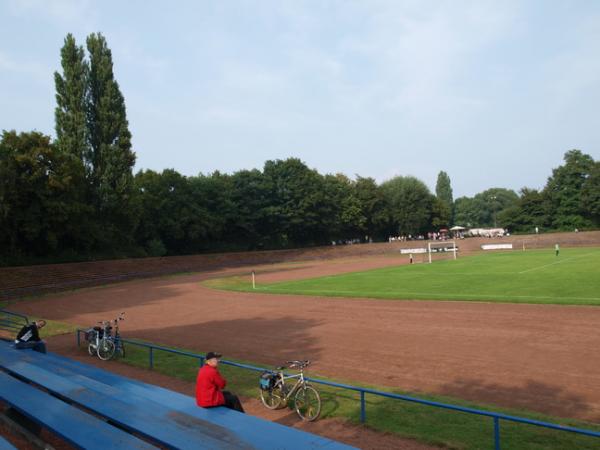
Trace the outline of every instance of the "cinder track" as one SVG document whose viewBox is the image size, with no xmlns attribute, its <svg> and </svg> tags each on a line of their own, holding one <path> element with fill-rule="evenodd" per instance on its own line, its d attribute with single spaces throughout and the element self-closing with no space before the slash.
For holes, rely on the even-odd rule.
<svg viewBox="0 0 600 450">
<path fill-rule="evenodd" d="M 274 365 L 286 360 L 306 358 L 316 362 L 311 368 L 315 373 L 343 380 L 388 386 L 411 391 L 442 394 L 490 404 L 529 409 L 553 415 L 600 421 L 600 307 L 429 301 L 405 301 L 329 298 L 226 292 L 209 289 L 199 284 L 202 280 L 227 273 L 268 270 L 270 278 L 290 279 L 361 270 L 406 262 L 405 258 L 381 256 L 352 259 L 305 262 L 297 265 L 254 266 L 201 274 L 141 280 L 28 300 L 11 306 L 20 312 L 86 326 L 126 310 L 128 320 L 123 328 L 125 335 L 198 350 L 216 349 L 230 357 Z"/>
</svg>

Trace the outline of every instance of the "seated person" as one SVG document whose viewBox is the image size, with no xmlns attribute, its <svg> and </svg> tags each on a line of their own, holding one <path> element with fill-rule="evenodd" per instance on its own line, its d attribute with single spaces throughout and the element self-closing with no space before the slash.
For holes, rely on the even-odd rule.
<svg viewBox="0 0 600 450">
<path fill-rule="evenodd" d="M 46 353 L 46 349 L 45 342 L 39 338 L 39 330 L 46 325 L 46 320 L 39 320 L 26 325 L 22 328 L 17 335 L 15 341 L 15 348 L 20 349 L 32 349 L 41 353 Z"/>
<path fill-rule="evenodd" d="M 206 408 L 222 406 L 244 413 L 244 410 L 238 397 L 227 391 L 223 391 L 226 385 L 226 381 L 218 371 L 218 363 L 222 355 L 215 352 L 207 352 L 205 363 L 198 373 L 196 388 L 196 397 L 197 405 Z"/>
</svg>

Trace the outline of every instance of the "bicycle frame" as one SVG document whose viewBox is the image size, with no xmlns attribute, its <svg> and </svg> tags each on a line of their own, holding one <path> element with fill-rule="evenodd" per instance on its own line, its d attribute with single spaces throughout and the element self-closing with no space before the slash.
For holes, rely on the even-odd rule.
<svg viewBox="0 0 600 450">
<path fill-rule="evenodd" d="M 111 322 L 103 321 L 97 323 L 101 324 L 100 330 L 94 329 L 95 335 L 94 333 L 94 337 L 93 344 L 96 349 L 99 347 L 101 341 L 106 339 L 110 339 L 109 335 L 110 335 L 109 327 Z"/>
<path fill-rule="evenodd" d="M 300 387 L 306 384 L 303 373 L 303 369 L 300 369 L 300 373 L 295 375 L 286 375 L 282 372 L 278 372 L 278 377 L 281 382 L 283 397 L 284 401 L 288 401 L 291 397 L 297 390 Z M 299 378 L 296 382 L 286 394 L 284 387 L 285 387 L 285 380 L 290 380 L 295 378 Z"/>
</svg>

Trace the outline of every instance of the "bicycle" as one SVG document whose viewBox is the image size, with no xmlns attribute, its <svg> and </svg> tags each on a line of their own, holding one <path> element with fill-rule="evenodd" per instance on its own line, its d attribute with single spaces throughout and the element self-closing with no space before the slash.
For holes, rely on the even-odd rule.
<svg viewBox="0 0 600 450">
<path fill-rule="evenodd" d="M 115 349 L 114 343 L 108 336 L 112 328 L 110 325 L 111 321 L 101 321 L 96 323 L 101 324 L 90 329 L 86 335 L 86 339 L 88 340 L 88 353 L 92 356 L 98 356 L 98 358 L 105 361 L 109 359 L 113 356 Z"/>
<path fill-rule="evenodd" d="M 286 375 L 283 371 L 285 366 L 277 367 L 275 371 L 264 372 L 261 376 L 260 381 L 260 392 L 261 400 L 264 406 L 272 410 L 284 407 L 294 395 L 294 408 L 301 419 L 307 421 L 314 421 L 318 419 L 321 411 L 321 399 L 317 390 L 305 380 L 303 371 L 311 362 L 307 360 L 304 361 L 287 361 L 288 368 L 299 370 L 300 373 L 295 375 Z M 296 383 L 290 387 L 285 380 L 297 379 Z"/>
<path fill-rule="evenodd" d="M 92 356 L 96 355 L 100 359 L 104 361 L 111 359 L 118 351 L 123 358 L 125 355 L 125 350 L 120 336 L 119 327 L 119 322 L 124 319 L 124 313 L 121 313 L 121 315 L 112 321 L 104 321 L 96 322 L 102 326 L 96 326 L 86 332 L 86 338 L 89 343 L 88 346 L 88 353 Z M 114 322 L 115 328 L 115 335 L 113 336 L 111 330 L 114 328 L 110 325 Z"/>
</svg>

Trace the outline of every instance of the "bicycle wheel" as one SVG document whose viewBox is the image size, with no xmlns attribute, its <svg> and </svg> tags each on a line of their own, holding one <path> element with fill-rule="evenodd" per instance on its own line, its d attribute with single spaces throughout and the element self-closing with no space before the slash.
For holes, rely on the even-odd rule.
<svg viewBox="0 0 600 450">
<path fill-rule="evenodd" d="M 284 402 L 284 397 L 283 392 L 281 388 L 281 383 L 277 383 L 272 389 L 266 390 L 260 390 L 261 401 L 265 407 L 272 410 L 280 408 Z"/>
<path fill-rule="evenodd" d="M 97 350 L 96 346 L 92 343 L 91 342 L 88 346 L 88 352 L 90 356 L 94 356 L 97 355 Z"/>
<path fill-rule="evenodd" d="M 311 421 L 318 419 L 321 411 L 321 400 L 318 391 L 310 385 L 307 384 L 299 388 L 295 396 L 295 408 L 297 413 L 302 420 Z"/>
<path fill-rule="evenodd" d="M 100 359 L 105 361 L 110 359 L 114 356 L 115 350 L 115 345 L 113 341 L 108 339 L 102 339 L 99 344 L 97 354 Z"/>
</svg>

